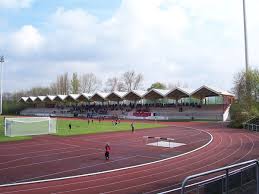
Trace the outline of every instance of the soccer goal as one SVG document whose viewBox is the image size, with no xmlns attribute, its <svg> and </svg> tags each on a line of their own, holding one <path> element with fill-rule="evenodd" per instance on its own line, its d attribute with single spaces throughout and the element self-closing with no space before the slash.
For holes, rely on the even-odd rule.
<svg viewBox="0 0 259 194">
<path fill-rule="evenodd" d="M 56 120 L 55 118 L 45 117 L 26 117 L 20 118 L 22 117 L 18 118 L 5 118 L 5 136 L 13 137 L 18 136 L 41 135 L 44 134 L 51 134 L 56 133 Z"/>
</svg>

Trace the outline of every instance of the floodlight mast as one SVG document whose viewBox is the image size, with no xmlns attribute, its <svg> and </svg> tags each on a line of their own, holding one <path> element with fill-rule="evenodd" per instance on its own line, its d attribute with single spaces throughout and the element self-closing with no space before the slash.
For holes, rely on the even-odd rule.
<svg viewBox="0 0 259 194">
<path fill-rule="evenodd" d="M 3 92 L 3 70 L 4 56 L 0 56 L 1 70 L 1 78 L 0 83 L 1 81 L 0 85 L 1 89 L 0 90 L 0 102 L 1 108 L 0 109 L 0 113 L 2 116 L 2 109 L 3 111 L 2 106 Z"/>
<path fill-rule="evenodd" d="M 244 35 L 245 51 L 245 57 L 246 73 L 248 73 L 249 67 L 248 53 L 248 49 L 247 36 L 247 31 L 246 16 L 246 5 L 245 0 L 243 0 L 243 17 L 244 31 Z"/>
</svg>

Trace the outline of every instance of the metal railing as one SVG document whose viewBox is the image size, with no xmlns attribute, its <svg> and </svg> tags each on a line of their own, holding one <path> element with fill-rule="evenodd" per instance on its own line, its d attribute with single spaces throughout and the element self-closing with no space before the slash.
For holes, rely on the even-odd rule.
<svg viewBox="0 0 259 194">
<path fill-rule="evenodd" d="M 255 124 L 245 123 L 243 123 L 243 128 L 246 129 L 258 132 L 259 130 L 259 125 Z"/>
<path fill-rule="evenodd" d="M 220 172 L 225 171 L 225 182 L 224 186 L 225 192 L 227 194 L 229 194 L 229 182 L 230 170 L 234 168 L 237 168 L 241 166 L 256 166 L 256 194 L 259 194 L 259 161 L 257 160 L 251 160 L 244 162 L 228 166 L 205 172 L 193 175 L 186 177 L 182 183 L 181 192 L 181 194 L 185 194 L 185 190 L 187 183 L 191 180 L 199 178 L 205 176 Z"/>
<path fill-rule="evenodd" d="M 257 131 L 258 133 L 259 129 L 259 125 L 254 123 L 258 123 L 253 121 L 258 121 L 259 119 L 258 117 L 253 117 L 251 118 L 245 122 L 243 124 L 243 128 L 246 129 L 254 131 Z"/>
</svg>

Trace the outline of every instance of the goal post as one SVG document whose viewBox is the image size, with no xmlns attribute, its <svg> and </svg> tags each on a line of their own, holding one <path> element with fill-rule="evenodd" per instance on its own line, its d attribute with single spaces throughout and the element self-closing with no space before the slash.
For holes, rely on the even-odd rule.
<svg viewBox="0 0 259 194">
<path fill-rule="evenodd" d="M 17 118 L 5 118 L 5 136 L 13 137 L 18 136 L 25 136 L 36 135 L 51 134 L 56 133 L 56 118 L 44 117 L 19 117 Z"/>
</svg>

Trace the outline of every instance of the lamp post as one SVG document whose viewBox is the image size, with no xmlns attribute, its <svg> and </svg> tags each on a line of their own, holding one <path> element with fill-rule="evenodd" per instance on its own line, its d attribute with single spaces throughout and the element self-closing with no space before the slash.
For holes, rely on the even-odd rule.
<svg viewBox="0 0 259 194">
<path fill-rule="evenodd" d="M 0 114 L 2 114 L 2 105 L 3 91 L 3 70 L 4 56 L 0 56 L 1 70 L 1 78 L 0 83 L 1 81 L 0 85 L 1 89 L 0 90 L 0 103 L 1 107 L 0 110 Z"/>
<path fill-rule="evenodd" d="M 247 32 L 246 17 L 246 5 L 245 0 L 243 0 L 243 17 L 244 31 L 244 35 L 245 51 L 245 58 L 246 70 L 246 74 L 248 71 L 249 66 L 248 55 L 248 51 L 247 36 Z"/>
</svg>

